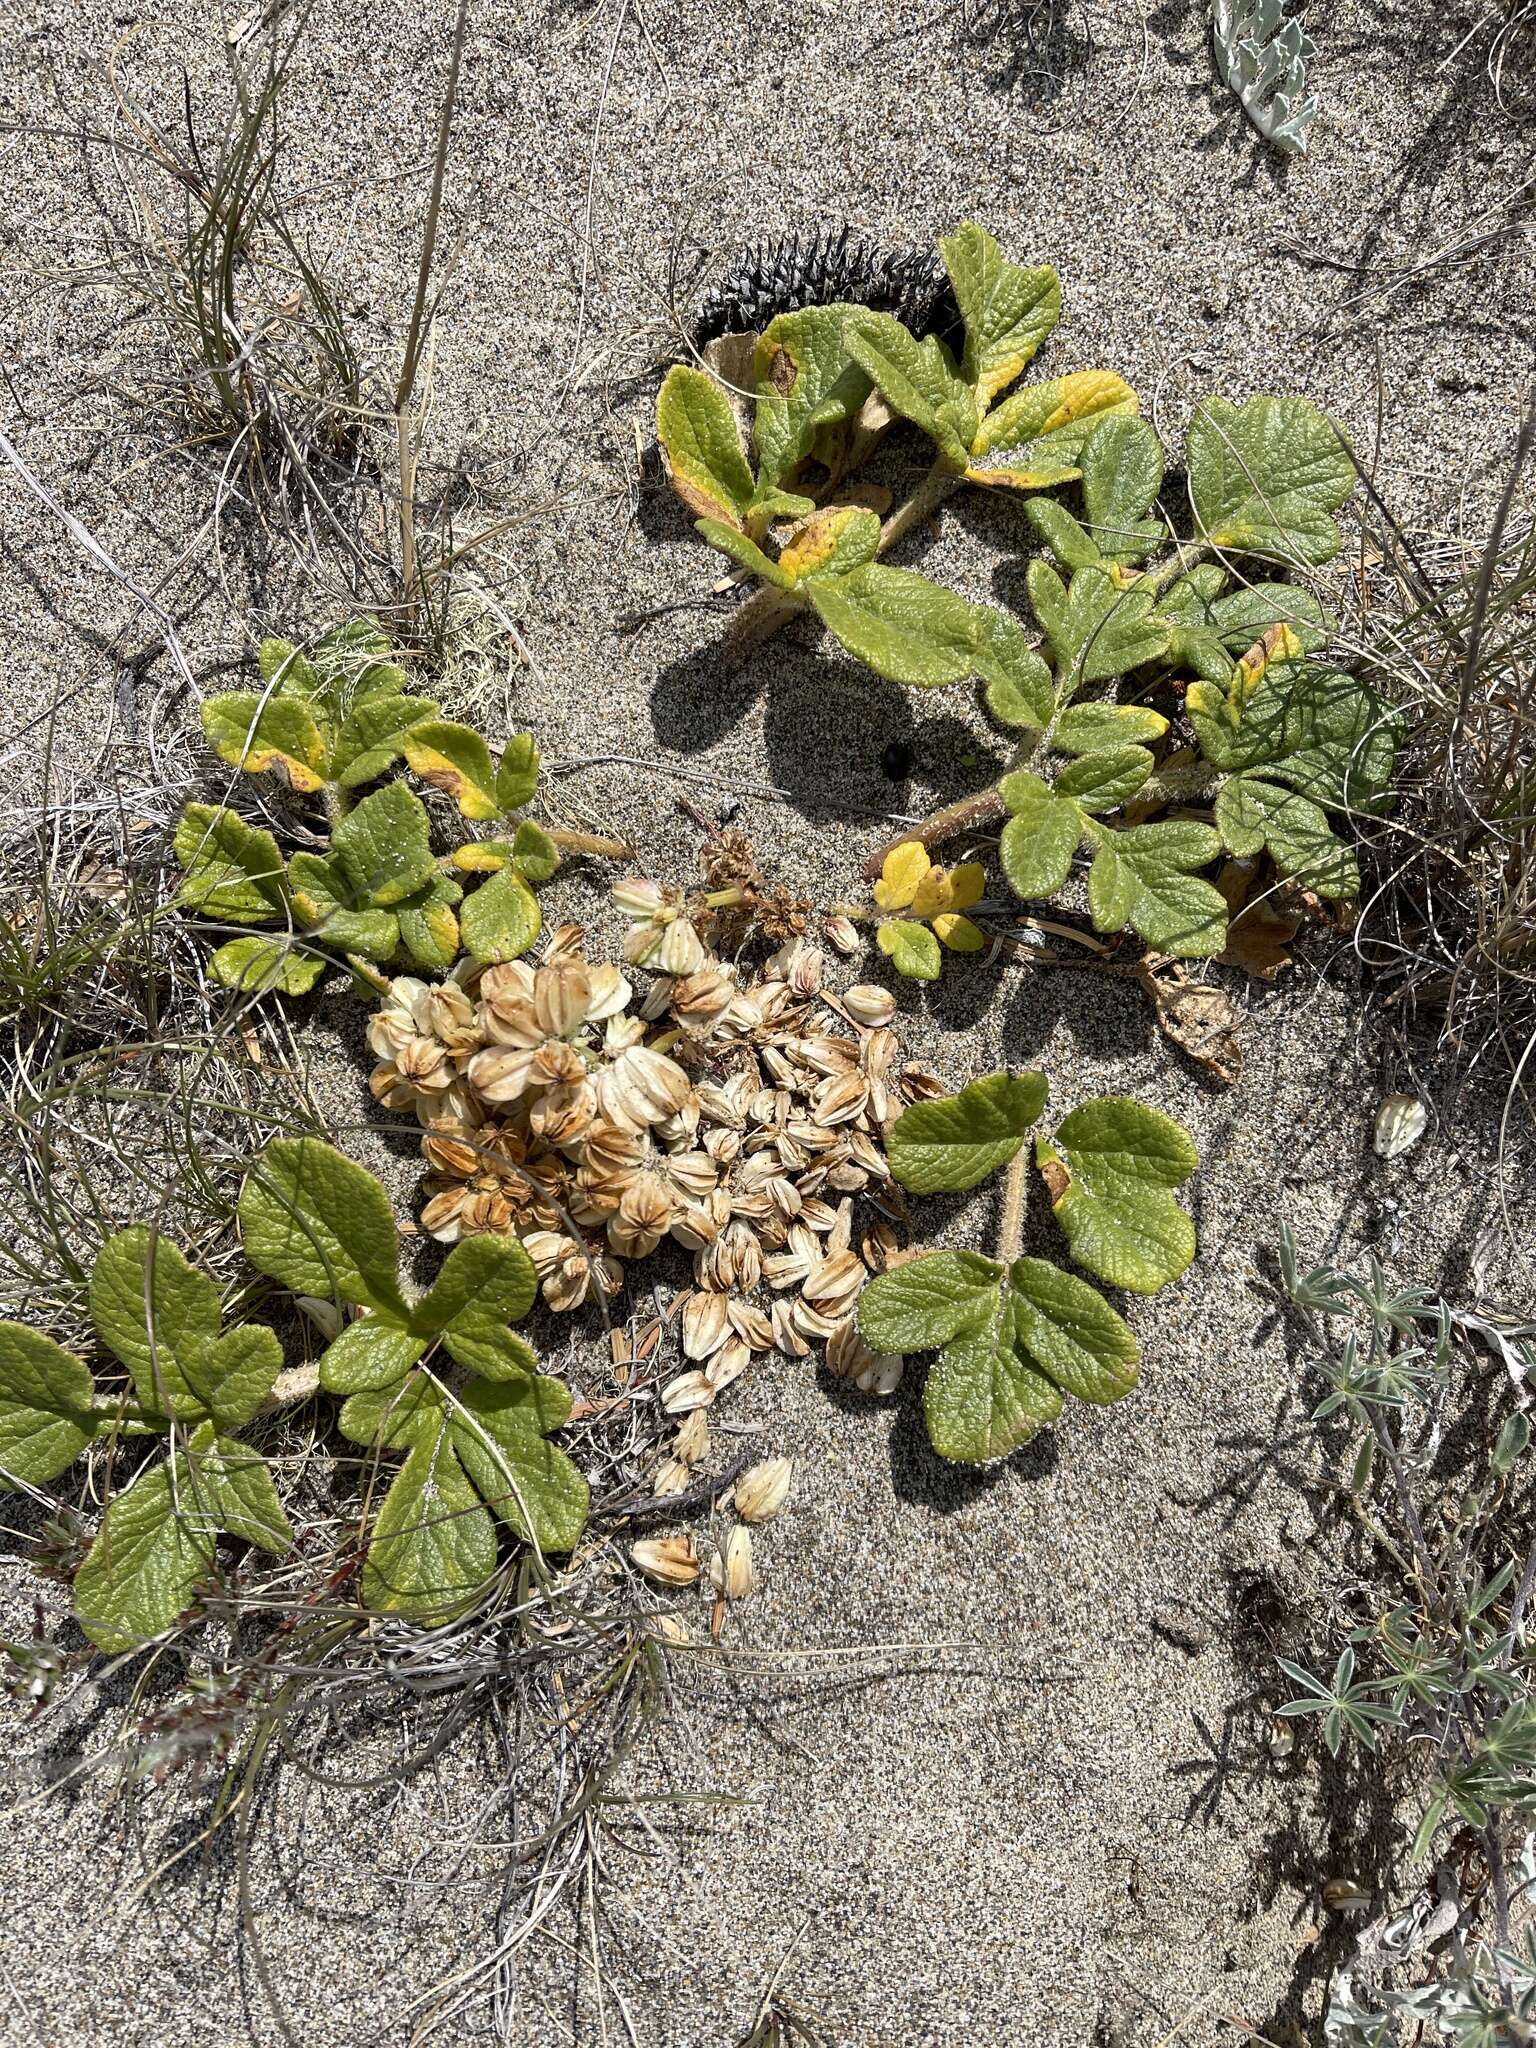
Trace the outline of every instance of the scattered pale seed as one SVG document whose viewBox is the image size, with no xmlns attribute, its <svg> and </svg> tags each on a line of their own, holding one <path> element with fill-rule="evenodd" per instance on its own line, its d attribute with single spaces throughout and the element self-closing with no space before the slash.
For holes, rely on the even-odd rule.
<svg viewBox="0 0 1536 2048">
<path fill-rule="evenodd" d="M 691 1537 L 685 1533 L 637 1541 L 631 1548 L 631 1559 L 645 1575 L 662 1584 L 682 1586 L 693 1583 L 700 1576 L 701 1564 Z"/>
<path fill-rule="evenodd" d="M 710 1563 L 710 1579 L 717 1593 L 726 1600 L 740 1600 L 749 1596 L 754 1588 L 751 1533 L 747 1526 L 737 1525 L 730 1530 L 722 1551 L 717 1551 Z"/>
<path fill-rule="evenodd" d="M 702 1371 L 695 1370 L 676 1376 L 662 1391 L 662 1407 L 668 1414 L 682 1414 L 709 1406 L 715 1398 L 717 1389 Z"/>
<path fill-rule="evenodd" d="M 793 1468 L 791 1460 L 784 1456 L 774 1456 L 755 1464 L 737 1479 L 734 1491 L 736 1512 L 747 1523 L 763 1523 L 778 1514 L 787 1496 Z"/>
</svg>

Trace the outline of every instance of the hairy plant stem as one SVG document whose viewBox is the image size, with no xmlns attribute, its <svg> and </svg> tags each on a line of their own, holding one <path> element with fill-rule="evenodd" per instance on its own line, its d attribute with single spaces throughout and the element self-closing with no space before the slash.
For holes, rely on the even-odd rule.
<svg viewBox="0 0 1536 2048">
<path fill-rule="evenodd" d="M 1027 1211 L 1030 1150 L 1027 1139 L 1020 1147 L 1010 1164 L 1004 1186 L 1001 1223 L 997 1252 L 998 1261 L 1010 1270 L 1019 1255 Z"/>
<path fill-rule="evenodd" d="M 797 594 L 762 586 L 734 613 L 721 643 L 727 660 L 733 668 L 741 665 L 750 653 L 779 632 L 806 604 Z M 965 479 L 940 461 L 933 464 L 920 486 L 884 520 L 876 552 L 878 558 L 934 513 Z"/>
<path fill-rule="evenodd" d="M 574 854 L 583 854 L 599 858 L 626 859 L 633 857 L 635 849 L 626 841 L 562 828 L 546 827 L 547 835 L 560 850 Z"/>
</svg>

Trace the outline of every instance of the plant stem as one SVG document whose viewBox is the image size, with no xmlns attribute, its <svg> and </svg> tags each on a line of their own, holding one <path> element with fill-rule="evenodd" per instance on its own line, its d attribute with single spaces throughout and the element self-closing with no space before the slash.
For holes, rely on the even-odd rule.
<svg viewBox="0 0 1536 2048">
<path fill-rule="evenodd" d="M 727 661 L 738 668 L 752 651 L 779 632 L 804 606 L 804 600 L 793 592 L 785 592 L 763 585 L 734 613 L 721 642 Z M 934 512 L 964 481 L 963 475 L 935 461 L 920 486 L 884 520 L 876 553 L 878 558 Z"/>
<path fill-rule="evenodd" d="M 611 859 L 627 859 L 633 857 L 635 849 L 625 841 L 562 828 L 546 827 L 547 835 L 561 851 Z"/>
<path fill-rule="evenodd" d="M 1027 1209 L 1030 1148 L 1027 1138 L 1020 1146 L 1009 1167 L 1004 1189 L 1000 1234 L 997 1251 L 998 1260 L 1009 1269 L 1019 1256 Z"/>
</svg>

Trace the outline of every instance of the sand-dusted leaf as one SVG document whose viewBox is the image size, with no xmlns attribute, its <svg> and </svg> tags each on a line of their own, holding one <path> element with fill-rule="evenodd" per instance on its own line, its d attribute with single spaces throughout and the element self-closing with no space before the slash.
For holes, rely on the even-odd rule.
<svg viewBox="0 0 1536 2048">
<path fill-rule="evenodd" d="M 452 797 L 462 815 L 474 822 L 495 817 L 501 808 L 495 786 L 495 772 L 487 742 L 471 728 L 453 721 L 433 720 L 415 726 L 403 736 L 402 750 L 410 768 L 431 786 L 442 790 Z"/>
<path fill-rule="evenodd" d="M 912 1258 L 870 1281 L 860 1294 L 857 1314 L 860 1332 L 875 1350 L 904 1354 L 940 1347 L 964 1328 L 984 1318 L 1004 1270 L 996 1261 L 971 1252 L 941 1251 Z"/>
<path fill-rule="evenodd" d="M 536 792 L 540 759 L 538 747 L 530 734 L 513 734 L 507 742 L 499 761 L 495 788 L 498 805 L 503 813 L 514 812 L 531 802 Z"/>
<path fill-rule="evenodd" d="M 1163 454 L 1156 432 L 1145 420 L 1116 414 L 1102 419 L 1087 438 L 1080 459 L 1086 530 L 1103 557 L 1121 563 L 1139 562 L 1162 540 L 1166 530 L 1163 520 L 1145 517 L 1157 497 L 1163 482 Z"/>
<path fill-rule="evenodd" d="M 792 587 L 793 579 L 746 533 L 717 519 L 701 518 L 695 522 L 695 529 L 707 543 L 774 588 L 786 590 Z"/>
<path fill-rule="evenodd" d="M 242 1243 L 250 1262 L 297 1293 L 341 1300 L 403 1318 L 407 1315 L 398 1284 L 396 1230 L 388 1194 L 373 1175 L 318 1139 L 274 1139 L 258 1157 L 242 1184 L 238 1207 Z"/>
<path fill-rule="evenodd" d="M 344 874 L 355 904 L 384 909 L 415 893 L 430 881 L 435 871 L 428 817 L 420 800 L 400 782 L 393 782 L 363 798 L 338 824 L 333 834 L 332 857 Z"/>
<path fill-rule="evenodd" d="M 421 1426 L 372 1524 L 362 1583 L 364 1602 L 375 1611 L 434 1621 L 460 1611 L 495 1569 L 496 1541 L 493 1525 L 456 1453 L 447 1414 L 435 1387 L 420 1408 Z"/>
<path fill-rule="evenodd" d="M 242 994 L 262 993 L 303 994 L 315 986 L 329 963 L 323 954 L 304 949 L 289 939 L 252 936 L 229 941 L 215 950 L 208 963 L 210 976 L 219 984 Z"/>
<path fill-rule="evenodd" d="M 1081 755 L 1130 744 L 1142 745 L 1159 738 L 1168 730 L 1168 718 L 1144 706 L 1091 700 L 1068 707 L 1055 722 L 1051 741 L 1061 753 Z"/>
<path fill-rule="evenodd" d="M 403 752 L 406 738 L 412 730 L 440 718 L 439 707 L 430 699 L 405 695 L 371 695 L 356 702 L 342 725 L 332 753 L 331 776 L 344 788 L 357 788 L 381 776 Z"/>
<path fill-rule="evenodd" d="M 137 1224 L 114 1234 L 105 1241 L 93 1266 L 89 1290 L 92 1319 L 99 1337 L 129 1371 L 141 1407 L 185 1421 L 211 1417 L 221 1429 L 235 1429 L 254 1417 L 282 1365 L 282 1347 L 274 1332 L 258 1325 L 238 1326 L 223 1334 L 219 1292 L 212 1280 L 192 1266 L 169 1239 Z"/>
<path fill-rule="evenodd" d="M 445 1342 L 458 1363 L 494 1378 L 506 1375 L 508 1355 L 497 1345 L 497 1333 L 527 1314 L 537 1295 L 537 1275 L 531 1259 L 519 1240 L 486 1235 L 466 1239 L 451 1250 L 434 1284 L 410 1312 L 409 1326 L 416 1335 Z"/>
<path fill-rule="evenodd" d="M 189 802 L 180 817 L 174 839 L 175 858 L 186 872 L 177 894 L 177 904 L 222 921 L 238 923 L 281 923 L 286 917 L 284 863 L 272 834 L 251 826 L 228 808 Z"/>
<path fill-rule="evenodd" d="M 462 887 L 450 877 L 439 873 L 422 889 L 394 906 L 400 941 L 416 965 L 440 971 L 449 969 L 458 957 L 460 929 L 457 908 L 463 897 Z M 367 955 L 370 949 L 365 946 L 353 949 Z"/>
<path fill-rule="evenodd" d="M 1058 697 L 1066 701 L 1088 682 L 1111 679 L 1161 656 L 1168 648 L 1168 630 L 1154 615 L 1155 600 L 1151 592 L 1134 584 L 1120 589 L 1108 568 L 1094 563 L 1075 571 L 1068 586 L 1043 558 L 1030 562 L 1026 580 L 1031 602 L 1049 646 L 1056 672 Z"/>
<path fill-rule="evenodd" d="M 1337 808 L 1370 809 L 1391 783 L 1398 737 L 1396 722 L 1379 696 L 1367 685 L 1344 672 L 1303 661 L 1277 661 L 1263 668 L 1253 688 L 1247 689 L 1241 663 L 1223 690 L 1202 681 L 1191 685 L 1185 702 L 1203 753 L 1213 765 L 1230 773 L 1261 766 L 1268 778 L 1283 781 L 1318 802 Z"/>
<path fill-rule="evenodd" d="M 1029 522 L 1060 568 L 1069 572 L 1102 559 L 1101 551 L 1087 530 L 1057 499 L 1049 497 L 1031 497 L 1025 500 L 1023 509 Z"/>
<path fill-rule="evenodd" d="M 1000 1072 L 971 1081 L 957 1096 L 917 1103 L 904 1111 L 887 1137 L 890 1169 L 901 1184 L 913 1192 L 962 1191 L 975 1185 L 1012 1159 L 1043 1111 L 1048 1084 L 1042 1072 Z"/>
<path fill-rule="evenodd" d="M 780 314 L 771 321 L 757 343 L 754 360 L 756 398 L 755 439 L 759 462 L 758 511 L 762 510 L 764 493 L 788 486 L 799 463 L 809 453 L 819 428 L 850 418 L 864 402 L 872 386 L 868 374 L 848 353 L 843 330 L 848 317 L 864 310 L 844 303 Z"/>
<path fill-rule="evenodd" d="M 1134 391 L 1116 372 L 1087 370 L 1026 387 L 988 414 L 976 435 L 967 474 L 975 481 L 1037 491 L 1079 477 L 1085 449 L 1107 418 L 1135 413 L 1139 405 Z"/>
<path fill-rule="evenodd" d="M 1038 651 L 1031 647 L 1016 617 L 990 606 L 974 606 L 973 610 L 974 670 L 987 684 L 986 701 L 992 715 L 1005 725 L 1044 728 L 1055 707 L 1055 692 L 1049 667 Z"/>
<path fill-rule="evenodd" d="M 263 686 L 274 694 L 309 702 L 324 694 L 324 679 L 308 659 L 292 642 L 276 637 L 267 637 L 261 641 L 258 650 L 258 670 Z"/>
<path fill-rule="evenodd" d="M 1004 874 L 1013 890 L 1027 901 L 1051 896 L 1064 885 L 1085 829 L 1085 815 L 1076 803 L 1056 795 L 1050 786 L 1030 771 L 1018 770 L 1005 777 L 1000 790 L 1011 815 L 1001 834 L 999 853 Z"/>
<path fill-rule="evenodd" d="M 487 964 L 515 959 L 532 945 L 541 927 L 541 915 L 535 894 L 516 867 L 508 865 L 470 892 L 459 918 L 464 946 L 477 961 Z"/>
<path fill-rule="evenodd" d="M 930 687 L 959 681 L 973 672 L 976 656 L 975 608 L 964 598 L 916 572 L 871 562 L 846 576 L 813 578 L 803 586 L 820 618 L 842 645 L 882 676 L 905 684 Z"/>
<path fill-rule="evenodd" d="M 1197 407 L 1188 431 L 1187 452 L 1191 502 L 1199 530 L 1215 547 L 1283 562 L 1318 565 L 1334 557 L 1340 545 L 1340 533 L 1332 516 L 1354 489 L 1357 469 L 1334 424 L 1305 398 L 1293 397 L 1254 397 L 1240 407 L 1222 398 L 1207 398 Z"/>
<path fill-rule="evenodd" d="M 1183 1127 L 1162 1112 L 1126 1097 L 1107 1097 L 1081 1105 L 1064 1119 L 1052 1140 L 1036 1138 L 1036 1156 L 1050 1192 L 1053 1208 L 1076 1262 L 1110 1284 L 1148 1295 L 1179 1276 L 1195 1255 L 1195 1226 L 1170 1193 L 1187 1179 L 1199 1163 L 1193 1141 Z"/>
<path fill-rule="evenodd" d="M 778 566 L 794 586 L 813 576 L 842 576 L 873 560 L 879 547 L 881 528 L 879 518 L 866 508 L 850 505 L 831 505 L 807 518 L 780 554 Z"/>
<path fill-rule="evenodd" d="M 323 633 L 310 650 L 309 662 L 330 701 L 344 709 L 370 698 L 402 697 L 408 693 L 409 683 L 405 670 L 391 659 L 391 641 L 376 617 L 362 614 Z"/>
<path fill-rule="evenodd" d="M 579 1539 L 589 1511 L 589 1485 L 568 1456 L 546 1438 L 565 1423 L 572 1405 L 570 1392 L 559 1380 L 540 1376 L 491 1383 L 483 1379 L 471 1380 L 451 1417 L 452 1440 L 459 1457 L 485 1502 L 517 1535 L 532 1536 L 542 1551 L 569 1551 Z"/>
<path fill-rule="evenodd" d="M 1067 765 L 1056 778 L 1055 791 L 1059 797 L 1073 801 L 1091 816 L 1112 810 L 1128 802 L 1153 774 L 1154 758 L 1146 748 L 1133 744 L 1099 748 L 1082 754 Z"/>
<path fill-rule="evenodd" d="M 93 1381 L 86 1364 L 45 1335 L 14 1321 L 0 1321 L 0 1487 L 45 1486 L 72 1464 L 96 1433 L 98 1418 L 92 1414 Z"/>
<path fill-rule="evenodd" d="M 251 774 L 277 770 L 291 787 L 304 793 L 322 789 L 330 774 L 331 739 L 302 697 L 230 691 L 208 699 L 201 705 L 201 720 L 207 740 L 222 760 Z"/>
<path fill-rule="evenodd" d="M 1128 925 L 1158 950 L 1181 958 L 1220 952 L 1225 941 L 1226 904 L 1216 889 L 1193 872 L 1214 859 L 1221 850 L 1221 838 L 1212 828 L 1190 821 L 1167 821 L 1114 831 L 1096 823 L 1097 850 L 1089 875 L 1089 904 L 1096 930 L 1119 931 Z"/>
<path fill-rule="evenodd" d="M 555 842 L 545 830 L 530 818 L 518 822 L 511 844 L 511 857 L 520 873 L 533 885 L 549 880 L 559 867 L 561 857 Z"/>
<path fill-rule="evenodd" d="M 87 1636 L 100 1648 L 114 1654 L 130 1650 L 168 1629 L 191 1604 L 199 1582 L 212 1572 L 216 1536 L 222 1530 L 278 1554 L 291 1544 L 292 1534 L 265 1461 L 255 1451 L 215 1433 L 211 1422 L 200 1427 L 183 1452 L 141 1471 L 129 1487 L 112 1499 L 74 1585 L 76 1618 Z"/>
<path fill-rule="evenodd" d="M 940 948 L 932 930 L 925 924 L 910 919 L 886 920 L 877 929 L 877 944 L 899 973 L 907 978 L 929 981 L 938 979 L 941 969 Z"/>
<path fill-rule="evenodd" d="M 951 468 L 963 471 L 977 427 L 977 403 L 969 382 L 959 374 L 949 349 L 936 335 L 917 341 L 900 322 L 888 315 L 864 312 L 845 323 L 845 342 L 851 356 L 862 366 L 891 408 L 930 435 Z"/>
<path fill-rule="evenodd" d="M 755 486 L 728 396 L 712 376 L 692 366 L 676 365 L 668 372 L 659 392 L 657 404 L 657 436 L 672 488 L 694 514 L 743 529 Z"/>
<path fill-rule="evenodd" d="M 977 224 L 969 221 L 939 244 L 967 330 L 962 374 L 975 391 L 977 409 L 985 414 L 998 394 L 1022 372 L 1059 321 L 1061 304 L 1058 274 L 1049 267 L 1024 268 L 1005 261 L 995 239 Z"/>
<path fill-rule="evenodd" d="M 370 907 L 366 895 L 356 886 L 338 854 L 325 855 L 302 852 L 290 857 L 288 876 L 294 912 L 315 940 L 339 952 L 357 953 L 376 960 L 390 957 L 399 942 L 399 925 L 396 911 Z"/>
</svg>

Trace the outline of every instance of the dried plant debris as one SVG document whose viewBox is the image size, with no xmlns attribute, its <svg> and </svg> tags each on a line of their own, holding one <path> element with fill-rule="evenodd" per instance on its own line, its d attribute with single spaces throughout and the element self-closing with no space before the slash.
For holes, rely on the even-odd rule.
<svg viewBox="0 0 1536 2048">
<path fill-rule="evenodd" d="M 1304 154 L 1318 102 L 1307 90 L 1306 66 L 1317 50 L 1298 16 L 1286 13 L 1285 0 L 1214 0 L 1212 26 L 1216 66 L 1223 83 L 1234 93 L 1250 121 L 1266 139 L 1284 154 Z"/>
<path fill-rule="evenodd" d="M 683 1368 L 660 1390 L 664 1410 L 681 1417 L 703 1408 L 769 1349 L 801 1358 L 848 1327 L 866 1279 L 896 1254 L 895 1235 L 881 1216 L 855 1241 L 853 1198 L 884 1195 L 889 1177 L 882 1133 L 903 1108 L 938 1091 L 935 1080 L 900 1060 L 887 991 L 858 987 L 843 1001 L 821 990 L 822 952 L 796 939 L 778 950 L 753 980 L 708 953 L 680 899 L 648 883 L 624 881 L 613 892 L 632 918 L 625 965 L 644 959 L 657 976 L 640 1000 L 624 966 L 587 961 L 579 927 L 560 927 L 541 966 L 521 960 L 482 968 L 468 959 L 438 985 L 398 976 L 370 1024 L 375 1098 L 419 1117 L 427 1176 L 422 1228 L 445 1243 L 480 1233 L 517 1234 L 537 1267 L 546 1304 L 563 1313 L 620 1290 L 623 1263 L 645 1260 L 666 1240 L 693 1254 L 693 1284 L 678 1316 Z M 844 1374 L 873 1392 L 895 1384 L 890 1370 L 863 1356 Z"/>
<path fill-rule="evenodd" d="M 839 229 L 775 238 L 739 254 L 700 302 L 694 325 L 694 342 L 701 347 L 725 334 L 760 331 L 778 314 L 837 303 L 856 304 L 893 315 L 918 334 L 944 333 L 958 327 L 961 319 L 944 268 L 933 251 L 914 246 L 887 251 L 843 226 Z"/>
</svg>

